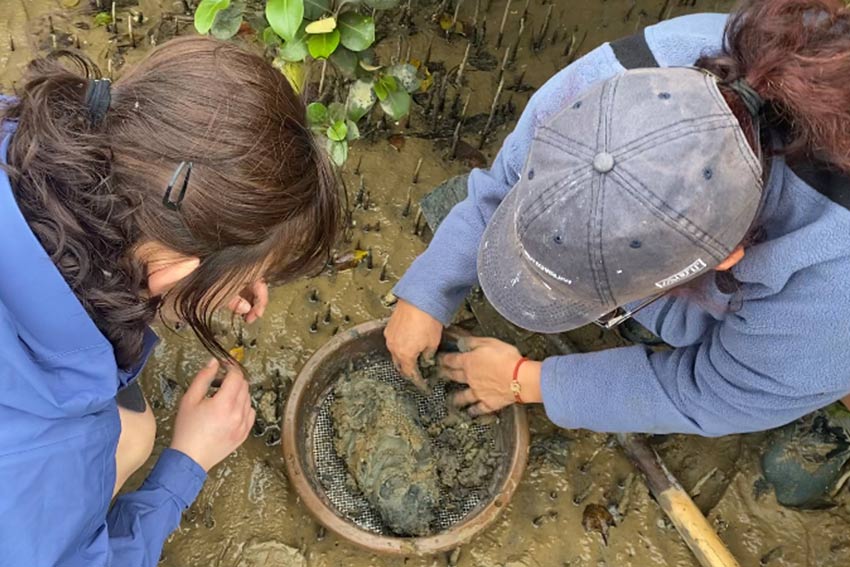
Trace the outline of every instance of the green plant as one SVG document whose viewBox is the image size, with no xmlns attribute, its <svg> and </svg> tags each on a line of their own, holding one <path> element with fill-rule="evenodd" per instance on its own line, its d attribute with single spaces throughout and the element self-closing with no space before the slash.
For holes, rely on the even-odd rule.
<svg viewBox="0 0 850 567">
<path fill-rule="evenodd" d="M 308 123 L 313 131 L 326 137 L 326 145 L 332 160 L 339 166 L 344 164 L 348 156 L 348 144 L 358 139 L 360 135 L 356 122 L 348 118 L 346 108 L 342 103 L 334 102 L 327 106 L 320 102 L 314 102 L 307 106 Z"/>
<path fill-rule="evenodd" d="M 311 61 L 321 61 L 350 84 L 346 100 L 333 102 L 327 106 L 317 103 L 311 105 L 310 123 L 314 130 L 326 137 L 328 148 L 335 163 L 342 164 L 348 155 L 348 143 L 360 137 L 356 124 L 378 103 L 385 114 L 396 122 L 410 112 L 411 94 L 424 87 L 415 66 L 405 63 L 384 67 L 376 63 L 373 47 L 375 40 L 375 23 L 373 17 L 359 10 L 385 10 L 395 8 L 401 0 L 265 0 L 258 36 L 274 55 L 273 63 L 287 78 L 294 89 L 301 92 L 305 79 L 305 66 Z M 231 37 L 239 31 L 243 18 L 245 10 L 244 0 L 201 0 L 195 14 L 195 27 L 201 33 L 208 33 L 221 38 Z"/>
</svg>

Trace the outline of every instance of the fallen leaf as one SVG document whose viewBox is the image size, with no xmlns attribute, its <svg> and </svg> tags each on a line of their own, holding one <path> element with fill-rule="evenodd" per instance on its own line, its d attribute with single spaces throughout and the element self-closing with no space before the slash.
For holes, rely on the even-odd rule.
<svg viewBox="0 0 850 567">
<path fill-rule="evenodd" d="M 333 266 L 337 271 L 342 271 L 357 267 L 368 255 L 367 250 L 355 249 L 339 256 L 335 257 L 333 262 Z"/>
<path fill-rule="evenodd" d="M 401 151 L 405 144 L 406 140 L 405 136 L 401 134 L 396 134 L 389 137 L 388 140 L 389 144 L 397 151 Z"/>
<path fill-rule="evenodd" d="M 245 354 L 245 350 L 244 346 L 238 346 L 232 348 L 228 351 L 229 355 L 238 362 L 241 363 L 244 361 Z"/>
</svg>

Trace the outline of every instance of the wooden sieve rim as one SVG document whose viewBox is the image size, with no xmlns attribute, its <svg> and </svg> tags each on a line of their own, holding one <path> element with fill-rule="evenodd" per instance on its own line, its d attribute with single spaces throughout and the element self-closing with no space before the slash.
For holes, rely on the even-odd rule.
<svg viewBox="0 0 850 567">
<path fill-rule="evenodd" d="M 316 351 L 301 370 L 285 403 L 282 420 L 282 450 L 289 479 L 307 509 L 316 520 L 338 536 L 374 553 L 409 556 L 414 555 L 431 555 L 451 550 L 464 544 L 493 523 L 512 497 L 522 477 L 527 463 L 530 437 L 525 407 L 516 404 L 501 411 L 501 419 L 512 420 L 514 433 L 513 448 L 507 474 L 488 503 L 444 532 L 426 537 L 402 537 L 381 535 L 363 529 L 343 518 L 324 501 L 307 478 L 299 453 L 299 411 L 304 402 L 310 384 L 327 359 L 344 347 L 376 333 L 381 333 L 387 324 L 387 319 L 366 322 L 338 334 Z M 444 335 L 456 339 L 458 334 L 449 328 Z"/>
</svg>

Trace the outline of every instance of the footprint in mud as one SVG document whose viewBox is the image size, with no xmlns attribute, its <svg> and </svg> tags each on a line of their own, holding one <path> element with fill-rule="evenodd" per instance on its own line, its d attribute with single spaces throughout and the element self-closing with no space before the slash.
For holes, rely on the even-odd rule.
<svg viewBox="0 0 850 567">
<path fill-rule="evenodd" d="M 235 567 L 306 567 L 307 563 L 305 558 L 299 550 L 281 543 L 272 541 L 264 541 L 262 542 L 253 542 L 246 546 L 238 558 L 238 562 Z"/>
</svg>

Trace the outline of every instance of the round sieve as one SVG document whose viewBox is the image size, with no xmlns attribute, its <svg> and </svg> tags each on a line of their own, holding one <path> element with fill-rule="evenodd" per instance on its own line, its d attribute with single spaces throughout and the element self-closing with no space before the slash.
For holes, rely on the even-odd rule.
<svg viewBox="0 0 850 567">
<path fill-rule="evenodd" d="M 511 497 L 523 473 L 527 459 L 529 436 L 525 410 L 520 406 L 512 406 L 500 412 L 496 420 L 475 424 L 476 431 L 483 435 L 488 427 L 495 428 L 491 441 L 502 458 L 487 485 L 473 488 L 462 496 L 443 490 L 431 534 L 423 537 L 398 537 L 387 529 L 380 516 L 360 494 L 350 489 L 345 466 L 334 450 L 334 431 L 330 411 L 334 385 L 344 370 L 351 364 L 368 370 L 371 376 L 397 387 L 414 396 L 420 414 L 429 413 L 439 418 L 446 405 L 447 387 L 443 385 L 434 388 L 428 396 L 413 392 L 406 380 L 395 370 L 387 352 L 382 334 L 386 321 L 371 321 L 339 334 L 313 355 L 297 378 L 284 408 L 282 445 L 287 469 L 293 486 L 309 510 L 319 522 L 342 537 L 373 552 L 407 555 L 425 555 L 452 549 L 464 543 L 492 523 Z M 448 338 L 458 338 L 450 331 L 446 331 Z"/>
</svg>

